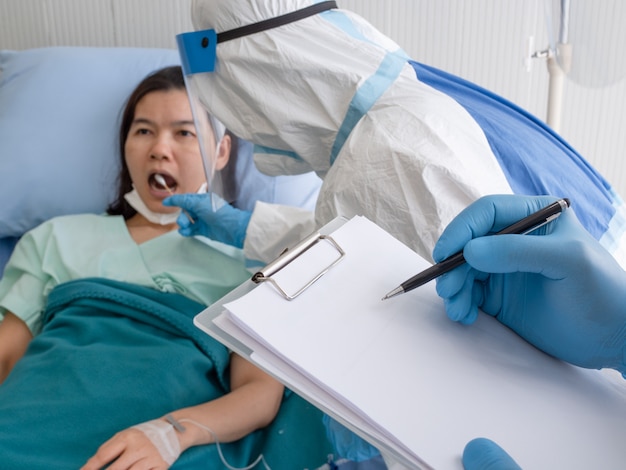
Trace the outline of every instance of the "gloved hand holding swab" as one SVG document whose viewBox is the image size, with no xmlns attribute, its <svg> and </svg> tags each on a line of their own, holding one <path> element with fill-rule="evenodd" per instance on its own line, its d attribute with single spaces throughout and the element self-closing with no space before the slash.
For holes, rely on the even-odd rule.
<svg viewBox="0 0 626 470">
<path fill-rule="evenodd" d="M 172 190 L 167 184 L 164 177 L 160 174 L 155 174 L 154 177 L 158 184 L 162 186 L 168 191 L 170 195 L 174 195 L 175 194 Z M 187 217 L 192 224 L 196 222 L 194 220 L 191 216 L 186 210 L 182 209 L 183 212 Z"/>
</svg>

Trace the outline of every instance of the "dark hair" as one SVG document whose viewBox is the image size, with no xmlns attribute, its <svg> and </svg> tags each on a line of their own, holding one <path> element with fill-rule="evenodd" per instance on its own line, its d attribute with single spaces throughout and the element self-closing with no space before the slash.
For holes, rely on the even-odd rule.
<svg viewBox="0 0 626 470">
<path fill-rule="evenodd" d="M 126 161 L 125 150 L 125 143 L 134 118 L 137 105 L 142 98 L 153 91 L 185 90 L 185 82 L 181 66 L 169 66 L 153 72 L 141 81 L 130 95 L 122 111 L 118 139 L 120 162 L 120 172 L 118 178 L 118 189 L 115 200 L 108 207 L 106 212 L 110 215 L 122 215 L 126 220 L 137 214 L 135 210 L 126 200 L 124 195 L 132 190 L 132 182 Z M 237 149 L 237 138 L 227 131 L 231 138 L 232 143 L 229 161 L 225 168 L 221 170 L 221 177 L 226 183 L 225 188 L 235 188 L 235 172 Z M 227 201 L 231 195 L 227 194 L 225 198 Z M 233 195 L 237 190 L 233 189 Z"/>
</svg>

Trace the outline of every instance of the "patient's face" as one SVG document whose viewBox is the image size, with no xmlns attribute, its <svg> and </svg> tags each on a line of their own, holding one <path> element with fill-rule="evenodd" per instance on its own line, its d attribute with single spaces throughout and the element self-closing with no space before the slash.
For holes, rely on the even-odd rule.
<svg viewBox="0 0 626 470">
<path fill-rule="evenodd" d="M 125 151 L 126 161 L 132 181 L 140 196 L 149 209 L 155 212 L 175 212 L 177 208 L 163 206 L 160 201 L 174 193 L 195 193 L 206 180 L 197 136 L 190 105 L 185 90 L 153 91 L 143 97 L 137 104 L 133 121 L 125 143 Z M 161 175 L 167 186 L 162 186 L 157 180 L 156 175 Z M 209 148 L 215 148 L 213 143 Z"/>
</svg>

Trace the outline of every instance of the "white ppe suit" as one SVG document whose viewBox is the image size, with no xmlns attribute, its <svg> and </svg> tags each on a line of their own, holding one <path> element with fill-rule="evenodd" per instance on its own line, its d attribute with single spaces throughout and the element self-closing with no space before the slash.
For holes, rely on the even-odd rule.
<svg viewBox="0 0 626 470">
<path fill-rule="evenodd" d="M 466 110 L 450 97 L 419 81 L 405 53 L 392 41 L 359 16 L 349 11 L 332 9 L 291 23 L 217 44 L 215 72 L 199 74 L 196 79 L 202 105 L 237 135 L 255 144 L 255 163 L 262 172 L 272 175 L 298 174 L 314 170 L 323 180 L 314 217 L 308 212 L 282 206 L 257 203 L 247 230 L 244 251 L 249 258 L 268 262 L 282 251 L 336 216 L 364 215 L 428 259 L 441 231 L 455 215 L 476 199 L 487 194 L 512 192 L 482 130 Z M 311 0 L 193 0 L 192 19 L 195 30 L 215 29 L 219 33 L 302 9 L 318 2 Z"/>
</svg>

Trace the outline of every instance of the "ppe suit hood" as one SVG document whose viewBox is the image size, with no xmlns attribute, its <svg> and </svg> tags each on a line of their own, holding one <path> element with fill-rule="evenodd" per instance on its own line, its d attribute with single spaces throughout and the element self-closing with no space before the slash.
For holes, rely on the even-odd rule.
<svg viewBox="0 0 626 470">
<path fill-rule="evenodd" d="M 346 10 L 332 9 L 263 31 L 220 42 L 219 34 L 310 7 L 313 0 L 192 0 L 192 19 L 196 30 L 216 29 L 217 37 L 215 72 L 193 74 L 194 85 L 201 103 L 233 132 L 255 144 L 255 162 L 262 172 L 272 175 L 300 173 L 313 170 L 324 180 L 316 203 L 314 227 L 318 227 L 338 216 L 364 215 L 428 259 L 439 234 L 458 212 L 479 197 L 487 194 L 512 192 L 481 128 L 465 109 L 452 98 L 420 81 L 406 54 L 392 41 L 359 16 Z M 264 211 L 263 218 L 252 216 L 246 240 L 276 240 L 280 238 L 273 230 L 287 220 L 276 207 L 274 218 Z M 269 261 L 275 247 L 252 249 L 247 241 L 243 248 L 249 256 Z"/>
<path fill-rule="evenodd" d="M 256 144 L 255 161 L 262 172 L 274 175 L 302 173 L 313 170 L 322 176 L 326 173 L 355 122 L 344 123 L 359 88 L 376 73 L 384 59 L 392 52 L 398 62 L 404 64 L 407 58 L 398 45 L 379 32 L 359 16 L 347 11 L 334 9 L 281 26 L 217 44 L 216 72 L 201 74 L 197 77 L 201 103 L 236 134 Z M 316 3 L 311 0 L 254 1 L 248 0 L 195 0 L 192 4 L 192 19 L 195 30 L 214 29 L 220 33 L 296 11 Z M 371 100 L 373 95 L 382 93 L 397 75 L 401 66 L 396 65 L 394 74 L 367 88 L 360 98 L 361 102 Z M 367 102 L 357 116 L 351 116 L 354 121 L 367 111 Z"/>
</svg>

